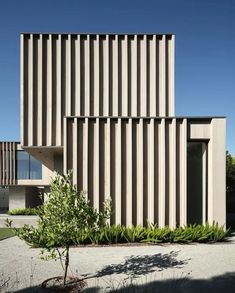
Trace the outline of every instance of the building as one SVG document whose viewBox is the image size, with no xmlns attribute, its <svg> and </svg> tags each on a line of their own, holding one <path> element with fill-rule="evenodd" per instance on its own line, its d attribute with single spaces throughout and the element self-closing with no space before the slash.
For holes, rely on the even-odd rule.
<svg viewBox="0 0 235 293">
<path fill-rule="evenodd" d="M 31 188 L 46 188 L 53 171 L 63 173 L 73 168 L 73 179 L 79 190 L 86 190 L 91 203 L 95 208 L 100 209 L 105 198 L 111 197 L 113 205 L 112 223 L 129 225 L 134 224 L 144 224 L 148 221 L 158 223 L 161 227 L 167 225 L 172 227 L 189 223 L 202 223 L 215 221 L 225 225 L 225 144 L 226 122 L 225 117 L 175 117 L 174 86 L 174 35 L 166 34 L 39 34 L 23 33 L 21 37 L 21 143 L 1 143 L 1 185 L 9 186 L 9 208 L 33 204 Z M 42 171 L 33 171 L 29 170 L 23 181 L 20 176 L 21 169 L 17 167 L 23 154 L 41 166 Z"/>
</svg>

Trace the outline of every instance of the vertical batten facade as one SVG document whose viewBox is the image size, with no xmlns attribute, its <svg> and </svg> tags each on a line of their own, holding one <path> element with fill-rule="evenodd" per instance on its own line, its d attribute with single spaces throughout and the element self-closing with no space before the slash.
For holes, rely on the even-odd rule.
<svg viewBox="0 0 235 293">
<path fill-rule="evenodd" d="M 214 144 L 218 144 L 216 130 L 223 134 L 225 130 L 224 119 L 208 119 L 202 123 L 192 119 L 182 118 L 122 118 L 114 117 L 110 118 L 100 117 L 89 118 L 83 117 L 66 117 L 65 122 L 66 133 L 70 132 L 69 137 L 65 142 L 65 149 L 64 154 L 66 163 L 64 173 L 73 168 L 75 173 L 74 182 L 80 190 L 85 190 L 94 207 L 98 208 L 100 202 L 107 197 L 112 197 L 113 209 L 112 223 L 128 225 L 133 224 L 145 225 L 149 221 L 158 223 L 161 228 L 167 225 L 174 227 L 187 224 L 187 205 L 187 141 L 208 141 L 209 166 L 213 166 L 214 171 L 210 173 L 208 187 L 208 221 L 212 222 L 215 218 L 222 224 L 224 215 L 217 210 L 217 195 L 223 205 L 222 186 L 218 193 L 213 187 L 215 178 L 219 176 L 216 172 L 220 172 L 217 164 L 224 164 L 224 161 L 219 162 L 225 154 L 225 149 L 224 145 L 217 150 L 222 154 L 215 154 L 212 149 Z M 84 172 L 84 167 L 78 163 L 85 159 L 89 162 Z M 79 144 L 77 159 L 72 159 L 74 150 Z M 82 180 L 89 174 L 89 184 Z M 87 140 L 89 144 L 89 150 L 87 154 Z M 209 124 L 209 131 L 204 131 Z"/>
<path fill-rule="evenodd" d="M 16 183 L 16 142 L 0 142 L 0 185 L 11 185 Z"/>
<path fill-rule="evenodd" d="M 119 34 L 107 35 L 103 34 L 99 35 L 93 34 L 88 35 L 80 34 L 21 34 L 21 141 L 23 146 L 61 146 L 63 142 L 63 116 L 141 116 L 145 117 L 152 116 L 174 116 L 174 35 L 141 35 L 123 35 Z"/>
<path fill-rule="evenodd" d="M 92 205 L 100 211 L 103 202 L 108 196 L 112 198 L 113 212 L 110 223 L 129 225 L 134 224 L 146 225 L 147 221 L 157 223 L 161 227 L 167 225 L 173 227 L 186 225 L 192 217 L 195 197 L 198 211 L 203 204 L 203 221 L 225 223 L 225 118 L 197 118 L 175 117 L 174 84 L 174 35 L 166 34 L 36 34 L 26 33 L 21 35 L 21 143 L 23 148 L 40 160 L 52 171 L 59 165 L 59 170 L 67 171 L 73 168 L 73 179 L 79 190 L 85 190 Z M 199 172 L 203 163 L 202 174 L 197 178 L 203 186 L 201 191 L 203 202 L 199 203 L 201 196 L 192 188 L 195 174 L 188 164 L 190 160 L 198 164 Z M 14 182 L 13 165 L 9 167 L 9 177 L 1 175 L 1 182 Z M 5 143 L 0 154 L 3 159 L 6 150 L 12 145 Z M 6 160 L 1 159 L 0 170 L 6 170 Z M 201 162 L 201 150 L 206 154 Z"/>
</svg>

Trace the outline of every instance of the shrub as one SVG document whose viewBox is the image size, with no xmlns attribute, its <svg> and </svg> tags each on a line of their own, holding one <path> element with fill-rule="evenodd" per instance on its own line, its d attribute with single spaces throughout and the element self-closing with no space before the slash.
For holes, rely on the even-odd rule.
<svg viewBox="0 0 235 293">
<path fill-rule="evenodd" d="M 106 225 L 95 231 L 89 229 L 83 230 L 83 232 L 77 235 L 75 244 L 107 244 L 130 243 L 134 243 L 138 242 L 154 244 L 163 243 L 178 243 L 205 242 L 203 243 L 223 241 L 228 234 L 228 230 L 224 229 L 224 227 L 214 223 L 211 225 L 207 224 L 203 225 L 190 225 L 182 227 L 178 227 L 174 229 L 170 229 L 169 227 L 159 228 L 155 225 L 150 224 L 146 227 L 139 226 L 133 226 L 127 227 L 119 225 Z"/>
<path fill-rule="evenodd" d="M 13 215 L 37 215 L 38 209 L 39 208 L 15 208 L 17 209 L 10 210 L 8 213 L 8 214 Z"/>
<path fill-rule="evenodd" d="M 50 186 L 50 192 L 45 196 L 46 200 L 43 205 L 39 207 L 37 213 L 39 217 L 37 228 L 25 224 L 22 228 L 14 229 L 16 235 L 21 239 L 25 240 L 29 245 L 42 248 L 41 253 L 43 259 L 59 259 L 64 270 L 64 286 L 66 283 L 67 273 L 69 262 L 69 251 L 71 244 L 73 244 L 77 241 L 77 237 L 83 239 L 83 231 L 88 230 L 92 234 L 99 230 L 106 225 L 106 221 L 110 216 L 111 207 L 110 205 L 110 201 L 105 201 L 103 211 L 99 212 L 92 208 L 89 204 L 84 192 L 78 193 L 76 188 L 72 183 L 72 172 L 67 173 L 69 174 L 62 176 L 57 173 L 52 180 Z M 11 226 L 11 222 L 9 220 L 7 225 Z M 62 246 L 62 250 L 58 249 Z"/>
</svg>

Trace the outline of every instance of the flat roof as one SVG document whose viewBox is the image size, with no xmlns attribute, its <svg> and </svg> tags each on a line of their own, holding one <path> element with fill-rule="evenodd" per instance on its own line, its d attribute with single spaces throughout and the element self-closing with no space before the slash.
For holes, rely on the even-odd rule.
<svg viewBox="0 0 235 293">
<path fill-rule="evenodd" d="M 64 118 L 116 118 L 125 119 L 129 118 L 136 119 L 141 119 L 139 118 L 146 119 L 152 118 L 157 119 L 174 119 L 172 118 L 181 119 L 186 119 L 199 120 L 218 119 L 226 119 L 226 116 L 147 116 L 149 117 L 143 116 L 70 116 L 66 115 L 68 116 L 64 116 Z"/>
<path fill-rule="evenodd" d="M 22 32 L 19 34 L 42 34 L 59 35 L 160 35 L 158 36 L 165 35 L 169 36 L 176 35 L 173 33 L 161 33 L 141 32 L 134 32 L 130 33 L 129 31 L 128 33 L 122 32 L 124 33 L 116 32 L 117 33 L 113 32 L 88 32 L 90 33 L 82 32 Z"/>
</svg>

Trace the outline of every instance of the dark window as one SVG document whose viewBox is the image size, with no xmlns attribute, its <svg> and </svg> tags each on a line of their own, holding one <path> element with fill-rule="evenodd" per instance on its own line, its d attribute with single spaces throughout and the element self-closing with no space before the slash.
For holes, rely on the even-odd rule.
<svg viewBox="0 0 235 293">
<path fill-rule="evenodd" d="M 206 214 L 207 206 L 207 147 L 206 143 L 202 142 L 188 142 L 187 151 L 187 220 L 188 224 L 205 224 L 207 216 Z"/>
<path fill-rule="evenodd" d="M 42 166 L 40 162 L 26 152 L 24 151 L 17 151 L 16 162 L 17 170 L 16 175 L 17 173 L 17 179 L 42 179 Z"/>
</svg>

